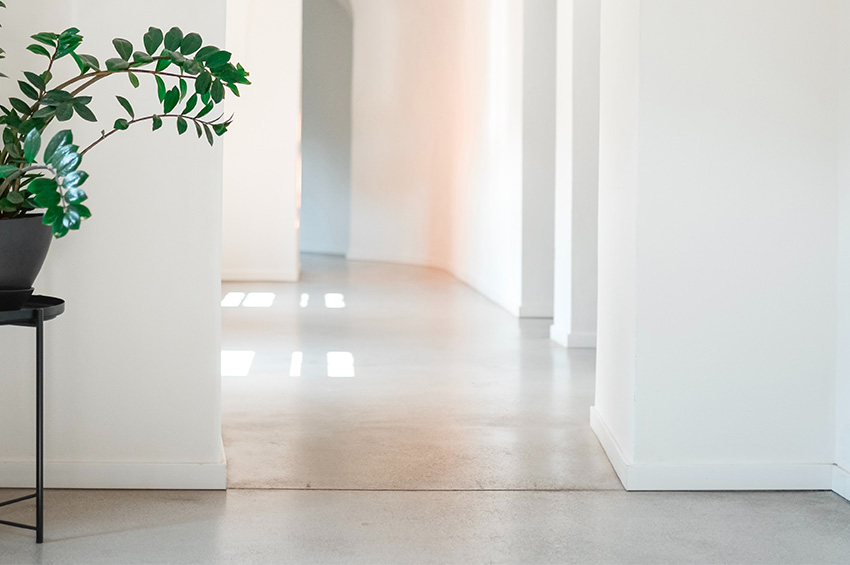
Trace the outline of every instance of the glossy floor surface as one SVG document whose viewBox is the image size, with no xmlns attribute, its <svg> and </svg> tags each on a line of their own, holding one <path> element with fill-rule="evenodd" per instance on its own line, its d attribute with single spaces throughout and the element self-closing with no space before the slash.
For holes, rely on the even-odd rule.
<svg viewBox="0 0 850 565">
<path fill-rule="evenodd" d="M 594 353 L 560 348 L 549 342 L 547 321 L 518 321 L 448 275 L 425 269 L 306 257 L 303 281 L 296 285 L 224 285 L 237 307 L 223 309 L 225 366 L 233 376 L 223 377 L 223 420 L 231 489 L 226 492 L 104 491 L 47 491 L 45 544 L 36 546 L 31 532 L 0 527 L 0 563 L 850 563 L 850 503 L 832 493 L 624 493 L 587 423 L 593 393 Z M 33 507 L 31 502 L 0 509 L 0 519 L 31 522 Z M 0 501 L 23 492 L 0 491 Z"/>
<path fill-rule="evenodd" d="M 434 489 L 621 489 L 621 485 L 588 424 L 594 389 L 594 351 L 567 351 L 548 340 L 550 320 L 518 320 L 448 274 L 431 269 L 305 256 L 302 282 L 295 284 L 226 284 L 224 292 L 274 293 L 272 306 L 223 308 L 223 350 L 255 353 L 248 376 L 223 377 L 223 430 L 230 488 Z M 328 377 L 341 372 L 327 354 L 351 354 L 354 377 Z M 292 371 L 292 355 L 302 355 L 301 371 Z"/>
</svg>

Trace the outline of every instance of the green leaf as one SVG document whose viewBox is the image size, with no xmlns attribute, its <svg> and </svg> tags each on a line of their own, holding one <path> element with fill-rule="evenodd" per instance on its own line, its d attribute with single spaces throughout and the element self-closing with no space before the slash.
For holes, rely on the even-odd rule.
<svg viewBox="0 0 850 565">
<path fill-rule="evenodd" d="M 80 215 L 77 211 L 73 206 L 69 206 L 65 212 L 63 219 L 63 225 L 67 228 L 71 230 L 75 230 L 79 229 L 81 221 Z"/>
<path fill-rule="evenodd" d="M 79 116 L 83 119 L 90 122 L 96 122 L 97 119 L 94 113 L 86 106 L 81 104 L 79 105 L 73 105 L 74 109 Z"/>
<path fill-rule="evenodd" d="M 126 111 L 127 111 L 131 118 L 135 118 L 134 110 L 133 110 L 132 106 L 129 101 L 125 98 L 121 96 L 116 96 L 117 100 Z"/>
<path fill-rule="evenodd" d="M 188 124 L 186 120 L 183 116 L 179 116 L 176 121 L 177 129 L 179 136 L 186 132 L 188 128 Z"/>
<path fill-rule="evenodd" d="M 89 209 L 85 206 L 81 205 L 76 205 L 75 207 L 78 212 L 83 219 L 86 219 L 91 217 L 91 213 Z"/>
<path fill-rule="evenodd" d="M 158 94 L 158 98 L 160 103 L 164 102 L 166 93 L 166 87 L 165 83 L 161 77 L 157 76 L 155 78 L 157 84 Z"/>
<path fill-rule="evenodd" d="M 100 70 L 100 64 L 98 60 L 95 56 L 84 54 L 82 54 L 77 56 L 87 65 L 91 68 L 95 70 Z"/>
<path fill-rule="evenodd" d="M 193 94 L 188 100 L 184 109 L 184 110 L 180 113 L 184 115 L 190 113 L 196 106 L 199 98 L 197 94 Z"/>
<path fill-rule="evenodd" d="M 0 211 L 5 212 L 15 212 L 18 210 L 19 206 L 12 203 L 6 198 L 2 198 L 0 201 Z"/>
<path fill-rule="evenodd" d="M 188 87 L 187 83 L 185 79 L 181 78 L 179 81 L 180 95 L 180 100 L 184 99 L 188 91 Z"/>
<path fill-rule="evenodd" d="M 164 102 L 164 113 L 170 113 L 176 106 L 179 101 L 180 95 L 179 89 L 176 86 L 169 90 L 166 94 Z"/>
<path fill-rule="evenodd" d="M 27 135 L 24 141 L 24 157 L 28 163 L 33 163 L 41 147 L 41 135 L 37 129 L 32 129 Z"/>
<path fill-rule="evenodd" d="M 126 119 L 122 118 L 118 118 L 114 123 L 114 129 L 119 130 L 127 130 L 129 127 L 129 123 Z"/>
<path fill-rule="evenodd" d="M 72 187 L 66 189 L 65 196 L 65 200 L 69 203 L 74 204 L 78 204 L 83 202 L 87 200 L 87 194 L 83 190 L 76 188 Z"/>
<path fill-rule="evenodd" d="M 61 201 L 61 195 L 55 190 L 45 190 L 38 192 L 33 200 L 36 205 L 42 208 L 47 208 L 59 205 Z"/>
<path fill-rule="evenodd" d="M 12 191 L 7 194 L 6 199 L 12 204 L 18 206 L 24 202 L 25 198 L 18 191 Z"/>
<path fill-rule="evenodd" d="M 204 68 L 202 64 L 194 60 L 188 59 L 190 60 L 186 60 L 183 66 L 184 73 L 195 76 L 201 73 Z"/>
<path fill-rule="evenodd" d="M 61 220 L 61 215 L 60 218 L 55 221 L 52 225 L 53 234 L 56 239 L 60 239 L 66 236 L 68 232 L 68 230 L 63 224 Z"/>
<path fill-rule="evenodd" d="M 59 163 L 57 170 L 58 176 L 65 176 L 74 171 L 75 171 L 81 162 L 82 158 L 80 154 L 75 151 L 73 152 L 68 152 Z"/>
<path fill-rule="evenodd" d="M 203 117 L 209 113 L 214 107 L 214 103 L 210 102 L 200 111 L 196 116 L 196 118 L 200 118 Z"/>
<path fill-rule="evenodd" d="M 205 62 L 206 62 L 207 66 L 213 69 L 226 65 L 229 61 L 231 57 L 231 53 L 226 51 L 218 51 L 207 58 Z"/>
<path fill-rule="evenodd" d="M 203 127 L 206 137 L 210 145 L 213 146 L 214 144 L 214 140 L 213 135 L 209 126 L 205 124 L 204 123 Z"/>
<path fill-rule="evenodd" d="M 180 48 L 183 38 L 183 32 L 177 27 L 172 27 L 166 34 L 164 38 L 164 45 L 165 49 L 172 51 L 176 51 Z"/>
<path fill-rule="evenodd" d="M 47 178 L 40 178 L 32 181 L 26 188 L 27 191 L 32 194 L 38 194 L 45 191 L 55 191 L 58 185 L 55 179 Z"/>
<path fill-rule="evenodd" d="M 70 120 L 73 116 L 73 110 L 74 112 L 73 103 L 68 102 L 57 105 L 55 109 L 56 111 L 56 116 L 59 121 L 66 121 Z"/>
<path fill-rule="evenodd" d="M 154 115 L 152 118 L 153 125 L 152 126 L 152 131 L 155 131 L 160 128 L 163 124 L 162 120 L 158 115 Z"/>
<path fill-rule="evenodd" d="M 78 149 L 78 147 L 70 143 L 68 144 L 64 144 L 57 148 L 48 163 L 55 168 L 58 168 L 61 162 L 67 155 L 71 153 L 75 153 Z"/>
<path fill-rule="evenodd" d="M 155 68 L 156 72 L 160 72 L 165 70 L 170 66 L 172 62 L 170 58 L 164 58 L 158 60 Z"/>
<path fill-rule="evenodd" d="M 61 218 L 64 212 L 63 207 L 56 205 L 58 206 L 52 206 L 47 209 L 44 215 L 42 222 L 46 225 L 52 225 L 57 219 Z"/>
<path fill-rule="evenodd" d="M 202 94 L 208 92 L 211 86 L 212 82 L 212 75 L 207 72 L 202 72 L 197 78 L 195 82 L 195 89 L 197 93 Z"/>
<path fill-rule="evenodd" d="M 126 60 L 118 58 L 111 58 L 106 61 L 106 69 L 113 72 L 117 72 L 129 69 L 129 64 Z"/>
<path fill-rule="evenodd" d="M 38 42 L 52 47 L 56 47 L 56 41 L 59 36 L 53 33 L 43 32 L 31 36 L 31 38 Z"/>
<path fill-rule="evenodd" d="M 203 131 L 201 125 L 197 121 L 193 121 L 194 124 L 196 129 L 197 137 L 201 138 L 203 134 Z"/>
<path fill-rule="evenodd" d="M 142 51 L 137 51 L 133 53 L 133 59 L 134 63 L 144 64 L 148 64 L 153 62 L 153 57 Z"/>
<path fill-rule="evenodd" d="M 121 58 L 125 61 L 129 61 L 132 55 L 133 51 L 133 46 L 131 42 L 127 40 L 120 38 L 115 38 L 112 42 L 116 50 Z"/>
<path fill-rule="evenodd" d="M 195 57 L 196 61 L 204 62 L 211 56 L 216 53 L 220 51 L 217 47 L 211 46 L 207 46 L 200 49 L 197 53 Z"/>
<path fill-rule="evenodd" d="M 41 45 L 35 44 L 31 44 L 26 49 L 36 54 L 41 55 L 48 57 L 51 56 L 47 49 Z"/>
<path fill-rule="evenodd" d="M 46 119 L 52 117 L 55 113 L 55 108 L 47 106 L 45 106 L 36 111 L 33 115 L 33 118 L 38 119 Z"/>
<path fill-rule="evenodd" d="M 81 75 L 86 73 L 90 68 L 76 53 L 72 53 L 71 56 L 78 66 Z"/>
<path fill-rule="evenodd" d="M 28 81 L 39 90 L 46 90 L 46 85 L 42 77 L 31 72 L 23 72 Z"/>
<path fill-rule="evenodd" d="M 28 97 L 34 100 L 38 99 L 39 95 L 37 91 L 29 84 L 23 81 L 18 81 L 18 84 L 22 92 Z"/>
<path fill-rule="evenodd" d="M 220 80 L 215 80 L 211 86 L 210 93 L 212 98 L 215 103 L 220 103 L 224 99 L 225 93 L 224 89 L 223 84 Z"/>
<path fill-rule="evenodd" d="M 54 89 L 45 94 L 43 101 L 45 104 L 56 105 L 73 100 L 73 95 L 69 92 L 57 89 Z"/>
<path fill-rule="evenodd" d="M 161 44 L 163 40 L 163 34 L 161 30 L 155 27 L 150 27 L 148 31 L 144 36 L 144 43 L 146 51 L 150 55 L 154 55 L 154 54 Z"/>
<path fill-rule="evenodd" d="M 0 167 L 0 178 L 5 178 L 11 174 L 18 170 L 18 166 L 14 165 L 4 165 Z"/>
<path fill-rule="evenodd" d="M 73 135 L 71 130 L 64 130 L 57 133 L 53 136 L 48 144 L 44 154 L 44 162 L 51 162 L 57 149 L 62 146 L 71 144 L 73 140 Z"/>
<path fill-rule="evenodd" d="M 89 175 L 83 171 L 75 171 L 66 176 L 63 181 L 63 185 L 69 189 L 78 187 L 84 184 L 88 178 Z"/>
<path fill-rule="evenodd" d="M 138 88 L 140 86 L 140 82 L 136 74 L 132 73 L 133 72 L 127 72 L 129 80 L 134 88 Z"/>
<path fill-rule="evenodd" d="M 188 33 L 183 39 L 180 48 L 181 53 L 185 55 L 189 55 L 197 51 L 202 45 L 203 41 L 200 35 L 196 33 Z"/>
<path fill-rule="evenodd" d="M 13 108 L 22 114 L 27 114 L 30 110 L 30 105 L 24 101 L 18 98 L 12 98 L 8 99 Z"/>
<path fill-rule="evenodd" d="M 225 123 L 214 124 L 213 129 L 214 133 L 218 136 L 221 136 L 225 134 L 227 130 L 227 124 Z"/>
</svg>

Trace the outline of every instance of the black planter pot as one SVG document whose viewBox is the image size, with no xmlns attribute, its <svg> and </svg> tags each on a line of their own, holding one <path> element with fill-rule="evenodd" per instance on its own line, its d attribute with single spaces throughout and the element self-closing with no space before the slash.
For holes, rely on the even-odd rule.
<svg viewBox="0 0 850 565">
<path fill-rule="evenodd" d="M 52 238 L 51 228 L 42 224 L 42 215 L 31 215 L 8 220 L 0 220 L 0 311 L 4 311 L 20 309 L 29 298 L 33 291 L 33 285 L 41 269 L 47 255 Z"/>
</svg>

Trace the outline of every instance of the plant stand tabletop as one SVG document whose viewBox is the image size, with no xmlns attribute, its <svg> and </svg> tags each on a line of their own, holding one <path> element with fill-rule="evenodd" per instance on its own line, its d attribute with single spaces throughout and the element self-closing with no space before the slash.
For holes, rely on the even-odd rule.
<svg viewBox="0 0 850 565">
<path fill-rule="evenodd" d="M 37 295 L 31 297 L 27 304 L 19 310 L 11 311 L 0 311 L 0 326 L 6 325 L 36 328 L 36 489 L 35 493 L 0 503 L 0 507 L 17 503 L 36 498 L 36 526 L 1 520 L 0 524 L 36 531 L 36 543 L 43 543 L 43 520 L 44 458 L 43 416 L 44 412 L 44 363 L 43 359 L 44 341 L 44 322 L 54 319 L 64 312 L 65 304 L 62 299 Z"/>
</svg>

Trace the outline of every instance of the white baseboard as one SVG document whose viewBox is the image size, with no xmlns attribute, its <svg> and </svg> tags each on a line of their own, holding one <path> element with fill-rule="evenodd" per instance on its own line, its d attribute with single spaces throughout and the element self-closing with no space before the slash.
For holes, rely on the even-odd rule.
<svg viewBox="0 0 850 565">
<path fill-rule="evenodd" d="M 590 407 L 590 424 L 620 480 L 626 490 L 629 490 L 628 481 L 628 477 L 629 459 L 627 458 L 605 422 L 594 406 Z"/>
<path fill-rule="evenodd" d="M 631 491 L 671 491 L 760 490 L 830 490 L 834 488 L 834 465 L 826 464 L 728 464 L 688 465 L 636 465 L 627 459 L 599 413 L 591 407 L 591 425 L 626 490 Z"/>
<path fill-rule="evenodd" d="M 597 338 L 595 333 L 570 333 L 568 337 L 568 348 L 583 348 L 594 349 L 596 348 Z"/>
<path fill-rule="evenodd" d="M 569 333 L 568 329 L 564 327 L 560 327 L 555 324 L 550 325 L 550 339 L 559 345 L 563 347 L 568 347 L 569 339 Z"/>
<path fill-rule="evenodd" d="M 174 490 L 226 490 L 226 461 L 213 464 L 103 463 L 45 462 L 45 487 L 50 488 L 89 489 L 151 489 Z M 0 488 L 34 488 L 35 461 L 0 462 Z"/>
<path fill-rule="evenodd" d="M 298 282 L 300 273 L 274 270 L 226 270 L 222 272 L 222 282 Z"/>
<path fill-rule="evenodd" d="M 843 468 L 837 465 L 833 465 L 832 484 L 832 490 L 844 498 L 850 500 L 850 472 Z"/>
</svg>

